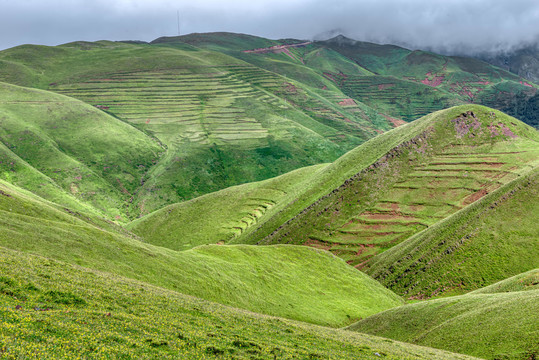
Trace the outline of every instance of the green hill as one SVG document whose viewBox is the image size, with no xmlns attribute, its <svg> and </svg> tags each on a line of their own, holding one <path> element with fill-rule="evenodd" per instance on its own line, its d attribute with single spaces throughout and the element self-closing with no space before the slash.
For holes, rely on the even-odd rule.
<svg viewBox="0 0 539 360">
<path fill-rule="evenodd" d="M 139 130 L 78 100 L 40 90 L 0 83 L 0 178 L 29 190 L 45 198 L 76 209 L 107 215 L 111 219 L 125 219 L 129 216 L 132 200 L 149 170 L 158 159 L 163 150 L 158 143 Z"/>
<path fill-rule="evenodd" d="M 331 93 L 332 97 L 326 98 L 306 85 L 265 70 L 219 52 L 200 49 L 186 44 L 179 46 L 156 44 L 130 44 L 102 41 L 94 43 L 79 42 L 53 47 L 26 45 L 2 51 L 0 55 L 0 79 L 20 85 L 41 88 L 76 98 L 99 108 L 136 128 L 159 141 L 166 150 L 153 167 L 145 172 L 147 176 L 132 200 L 131 218 L 151 212 L 169 204 L 186 200 L 234 185 L 270 178 L 304 166 L 331 161 L 381 131 L 392 128 L 387 119 L 364 105 L 339 105 L 347 97 L 335 87 Z"/>
<path fill-rule="evenodd" d="M 367 105 L 388 117 L 410 121 L 437 110 L 465 103 L 476 103 L 507 111 L 528 123 L 536 125 L 534 113 L 521 107 L 529 108 L 532 104 L 528 100 L 536 94 L 537 86 L 510 72 L 473 58 L 441 55 L 423 51 L 413 51 L 393 45 L 381 45 L 353 40 L 340 36 L 325 41 L 307 42 L 291 39 L 272 41 L 241 34 L 221 33 L 195 34 L 158 40 L 170 46 L 186 44 L 222 52 L 257 66 L 288 77 L 317 89 L 323 89 L 327 98 L 336 88 L 363 106 Z M 519 109 L 513 109 L 515 103 L 519 103 Z"/>
<path fill-rule="evenodd" d="M 151 213 L 128 224 L 127 228 L 139 235 L 147 242 L 175 250 L 185 250 L 200 245 L 220 243 L 224 244 L 232 242 L 247 230 L 255 226 L 265 218 L 267 212 L 301 191 L 311 183 L 316 175 L 328 165 L 324 164 L 299 169 L 278 177 L 260 182 L 240 185 L 202 196 L 189 201 L 171 205 Z"/>
<path fill-rule="evenodd" d="M 521 173 L 537 166 L 538 148 L 538 136 L 536 131 L 515 119 L 496 111 L 475 105 L 466 105 L 438 112 L 375 138 L 350 152 L 326 168 L 317 177 L 318 182 L 300 198 L 253 231 L 252 238 L 265 238 L 258 243 L 282 243 L 305 244 L 330 250 L 353 265 L 365 266 L 365 261 L 440 221 L 498 188 L 519 178 Z M 508 277 L 514 273 L 495 279 L 495 281 Z M 534 206 L 528 202 L 526 206 Z"/>
<path fill-rule="evenodd" d="M 387 359 L 473 359 L 466 356 L 338 329 L 332 329 L 253 313 L 208 302 L 141 282 L 8 249 L 1 247 L 0 252 L 0 290 L 1 326 L 0 346 L 3 358 L 41 359 L 45 358 L 70 359 L 79 357 L 100 359 L 123 358 L 152 359 L 175 359 L 179 358 L 200 359 L 305 359 L 312 358 L 371 359 L 381 356 Z"/>
<path fill-rule="evenodd" d="M 477 59 L 454 56 L 445 56 L 423 51 L 413 51 L 391 45 L 381 45 L 357 41 L 340 36 L 320 43 L 320 46 L 331 48 L 356 62 L 360 66 L 378 75 L 374 79 L 349 73 L 331 74 L 345 94 L 359 99 L 368 105 L 378 109 L 380 104 L 384 113 L 406 120 L 411 120 L 436 110 L 460 103 L 477 103 L 504 111 L 511 109 L 510 105 L 516 102 L 523 103 L 522 98 L 528 99 L 536 94 L 537 86 L 527 82 L 521 77 Z M 526 112 L 525 116 L 519 119 L 531 124 L 536 124 L 534 115 Z M 517 111 L 510 114 L 516 115 Z M 518 115 L 524 115 L 523 111 Z"/>
<path fill-rule="evenodd" d="M 406 297 L 419 298 L 460 293 L 483 287 L 539 266 L 539 230 L 536 224 L 538 220 L 539 206 L 536 201 L 539 189 L 539 171 L 536 167 L 527 174 L 524 174 L 475 203 L 369 261 L 365 271 L 396 292 Z"/>
<path fill-rule="evenodd" d="M 471 355 L 487 359 L 533 359 L 539 355 L 537 317 L 539 310 L 539 290 L 494 294 L 474 294 L 427 301 L 407 305 L 378 314 L 363 320 L 349 327 L 350 330 L 387 337 L 393 339 Z"/>
<path fill-rule="evenodd" d="M 486 294 L 499 293 L 519 291 L 526 291 L 535 290 L 539 289 L 539 269 L 534 269 L 514 276 L 496 283 L 479 289 L 474 291 L 470 292 L 470 294 Z"/>
<path fill-rule="evenodd" d="M 401 299 L 364 274 L 348 266 L 341 260 L 321 251 L 304 247 L 286 246 L 259 247 L 247 246 L 222 246 L 218 245 L 199 247 L 186 251 L 178 252 L 144 243 L 121 228 L 116 229 L 114 225 L 52 205 L 32 195 L 4 183 L 0 195 L 0 246 L 135 279 L 190 295 L 257 312 L 332 326 L 341 326 L 379 311 L 402 304 Z"/>
</svg>

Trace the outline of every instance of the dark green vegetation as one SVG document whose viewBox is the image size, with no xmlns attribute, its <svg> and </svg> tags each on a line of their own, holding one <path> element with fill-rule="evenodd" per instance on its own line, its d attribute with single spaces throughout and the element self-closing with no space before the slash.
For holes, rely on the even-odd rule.
<svg viewBox="0 0 539 360">
<path fill-rule="evenodd" d="M 536 86 L 500 69 L 475 60 L 357 42 L 340 37 L 326 42 L 277 41 L 237 34 L 217 33 L 158 39 L 151 43 L 78 42 L 55 47 L 23 46 L 0 52 L 0 125 L 0 354 L 8 358 L 71 358 L 83 355 L 92 358 L 461 358 L 465 357 L 329 327 L 353 325 L 352 329 L 491 359 L 534 359 L 536 355 L 538 239 L 539 135 L 535 129 L 501 112 L 468 102 L 490 103 L 502 108 L 534 100 Z M 407 306 L 399 295 L 416 303 Z"/>
<path fill-rule="evenodd" d="M 493 359 L 535 359 L 539 354 L 537 315 L 539 311 L 539 289 L 529 291 L 524 291 L 490 294 L 472 294 L 428 301 L 407 305 L 375 315 L 353 325 L 349 329 L 417 344 Z"/>
</svg>

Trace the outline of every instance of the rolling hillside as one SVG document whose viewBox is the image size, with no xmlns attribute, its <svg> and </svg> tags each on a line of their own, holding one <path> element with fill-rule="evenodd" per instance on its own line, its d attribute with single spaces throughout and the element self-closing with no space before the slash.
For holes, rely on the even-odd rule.
<svg viewBox="0 0 539 360">
<path fill-rule="evenodd" d="M 325 41 L 309 42 L 290 39 L 275 41 L 240 34 L 222 33 L 192 34 L 179 37 L 162 38 L 155 41 L 170 46 L 185 44 L 220 51 L 260 67 L 296 80 L 326 93 L 336 87 L 356 102 L 364 103 L 393 121 L 411 121 L 437 110 L 465 103 L 475 103 L 510 112 L 514 116 L 518 114 L 520 119 L 536 126 L 536 118 L 532 112 L 513 111 L 514 103 L 530 106 L 529 100 L 537 93 L 537 86 L 524 78 L 474 58 L 442 55 L 423 51 L 413 51 L 393 45 L 381 45 L 349 39 L 341 35 Z"/>
<path fill-rule="evenodd" d="M 44 91 L 0 83 L 0 178 L 31 191 L 42 197 L 71 208 L 105 216 L 111 219 L 126 220 L 129 216 L 133 199 L 147 177 L 147 173 L 157 161 L 164 150 L 156 141 L 137 129 L 78 100 Z"/>
<path fill-rule="evenodd" d="M 539 289 L 539 269 L 535 269 L 514 276 L 496 283 L 479 289 L 474 291 L 470 292 L 470 294 L 487 294 L 500 293 L 520 291 L 526 291 L 535 290 Z"/>
<path fill-rule="evenodd" d="M 348 329 L 398 340 L 471 355 L 489 359 L 532 359 L 539 354 L 537 319 L 539 308 L 539 290 L 493 294 L 471 294 L 421 302 L 407 305 L 375 315 L 352 325 Z M 463 336 L 463 334 L 474 334 L 474 336 Z"/>
<path fill-rule="evenodd" d="M 240 185 L 202 196 L 189 201 L 171 205 L 135 220 L 127 225 L 128 229 L 142 237 L 146 242 L 176 250 L 186 250 L 199 245 L 214 244 L 225 244 L 233 242 L 247 230 L 255 226 L 273 208 L 288 200 L 292 196 L 303 191 L 328 164 L 322 164 L 296 170 L 278 177 L 259 182 Z"/>
<path fill-rule="evenodd" d="M 96 359 L 126 358 L 149 359 L 175 359 L 179 358 L 200 359 L 289 359 L 306 358 L 372 359 L 381 356 L 387 359 L 437 359 L 441 360 L 474 359 L 470 357 L 338 329 L 332 329 L 253 313 L 208 302 L 141 282 L 8 249 L 1 247 L 0 252 L 0 290 L 1 326 L 0 347 L 4 358 L 40 359 L 44 358 L 71 359 L 81 356 Z"/>
<path fill-rule="evenodd" d="M 401 299 L 364 274 L 350 267 L 341 260 L 321 251 L 304 247 L 286 246 L 259 247 L 242 245 L 234 246 L 204 246 L 181 252 L 151 245 L 115 225 L 49 203 L 9 184 L 3 183 L 0 188 L 0 246 L 13 250 L 36 255 L 138 280 L 182 293 L 221 303 L 262 313 L 332 326 L 342 326 L 379 311 L 402 304 Z"/>
<path fill-rule="evenodd" d="M 379 132 L 392 127 L 386 118 L 363 104 L 340 105 L 347 97 L 335 86 L 328 97 L 323 97 L 308 86 L 218 52 L 205 50 L 188 45 L 172 46 L 117 43 L 102 41 L 97 43 L 77 42 L 55 47 L 25 45 L 0 52 L 0 80 L 26 86 L 49 90 L 82 100 L 130 124 L 162 144 L 166 151 L 148 173 L 144 183 L 133 200 L 131 218 L 160 208 L 165 205 L 189 199 L 236 184 L 266 179 L 303 166 L 331 161 Z M 234 166 L 241 161 L 242 167 Z"/>
<path fill-rule="evenodd" d="M 374 258 L 368 262 L 365 271 L 399 294 L 413 298 L 429 297 L 442 294 L 446 295 L 478 289 L 509 277 L 539 267 L 539 230 L 536 224 L 538 220 L 539 206 L 536 201 L 539 189 L 539 173 L 536 166 L 535 169 L 498 189 L 472 205 Z"/>
<path fill-rule="evenodd" d="M 75 42 L 54 47 L 26 45 L 0 51 L 0 346 L 0 358 L 30 358 L 363 359 L 454 359 L 531 360 L 539 356 L 537 320 L 539 297 L 539 132 L 530 125 L 538 86 L 508 72 L 478 60 L 355 41 L 341 36 L 326 41 L 272 40 L 243 34 L 212 33 L 160 38 L 150 42 Z M 524 114 L 520 120 L 483 104 Z"/>
<path fill-rule="evenodd" d="M 260 243 L 284 243 L 305 244 L 330 250 L 354 265 L 365 266 L 365 261 L 440 221 L 498 188 L 519 178 L 519 174 L 537 166 L 537 132 L 515 119 L 483 107 L 467 105 L 439 112 L 384 134 L 357 148 L 326 168 L 324 172 L 333 173 L 334 183 L 327 186 L 323 179 L 317 195 L 306 191 L 304 203 L 299 200 L 274 216 L 283 225 L 274 231 L 262 224 L 252 235 L 259 238 L 266 236 Z M 354 159 L 368 160 L 359 164 Z M 297 204 L 306 204 L 301 210 Z M 344 166 L 350 166 L 345 173 Z M 324 179 L 323 173 L 317 178 Z"/>
</svg>

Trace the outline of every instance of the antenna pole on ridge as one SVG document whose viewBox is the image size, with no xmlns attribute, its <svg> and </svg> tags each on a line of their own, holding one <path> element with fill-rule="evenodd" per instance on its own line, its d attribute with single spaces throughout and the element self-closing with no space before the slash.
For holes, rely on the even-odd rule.
<svg viewBox="0 0 539 360">
<path fill-rule="evenodd" d="M 177 22 L 178 36 L 180 36 L 180 24 L 179 9 L 177 12 Z"/>
</svg>

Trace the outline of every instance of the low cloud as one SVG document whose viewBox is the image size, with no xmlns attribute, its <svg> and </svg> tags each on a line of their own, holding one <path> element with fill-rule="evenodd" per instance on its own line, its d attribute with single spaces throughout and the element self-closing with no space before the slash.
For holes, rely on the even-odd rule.
<svg viewBox="0 0 539 360">
<path fill-rule="evenodd" d="M 180 29 L 181 33 L 223 31 L 246 33 L 272 38 L 294 38 L 309 39 L 327 37 L 341 33 L 358 40 L 397 44 L 414 49 L 427 49 L 447 53 L 496 52 L 518 48 L 539 41 L 539 2 L 535 0 L 447 0 L 443 1 L 415 0 L 364 0 L 360 1 L 342 0 L 338 2 L 321 0 L 262 0 L 247 2 L 239 0 L 176 1 L 164 0 L 147 1 L 125 0 L 110 1 L 98 0 L 52 0 L 47 2 L 35 0 L 0 0 L 0 33 L 0 49 L 27 43 L 53 45 L 78 40 L 96 41 L 101 39 L 118 40 L 142 40 L 149 41 L 161 36 L 177 35 L 176 13 L 180 11 Z"/>
</svg>

